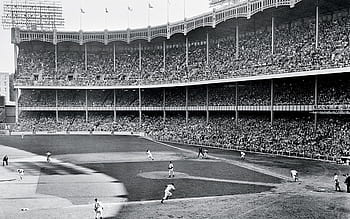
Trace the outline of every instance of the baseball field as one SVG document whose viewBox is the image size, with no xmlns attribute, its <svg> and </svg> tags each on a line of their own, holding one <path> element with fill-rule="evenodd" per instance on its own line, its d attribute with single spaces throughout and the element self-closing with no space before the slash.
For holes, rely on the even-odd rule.
<svg viewBox="0 0 350 219">
<path fill-rule="evenodd" d="M 343 174 L 350 173 L 350 167 L 318 161 L 296 159 L 269 155 L 247 153 L 245 160 L 241 160 L 238 151 L 227 151 L 208 148 L 209 154 L 207 159 L 197 158 L 198 147 L 178 144 L 163 143 L 136 136 L 54 135 L 50 136 L 23 136 L 0 136 L 0 156 L 9 155 L 9 165 L 0 167 L 0 218 L 94 218 L 93 203 L 97 197 L 104 205 L 104 218 L 350 218 L 350 193 L 346 193 Z M 174 183 L 176 189 L 170 199 L 160 203 L 165 187 L 168 183 Z M 334 192 L 333 173 L 339 174 L 343 192 Z M 290 177 L 290 169 L 298 169 L 300 181 L 294 183 Z M 168 178 L 168 166 L 170 160 L 174 163 L 175 177 Z M 24 169 L 24 176 L 21 181 L 16 169 Z M 145 153 L 147 149 L 151 150 L 154 160 L 150 160 Z M 51 161 L 47 163 L 45 155 L 49 150 L 52 154 Z"/>
</svg>

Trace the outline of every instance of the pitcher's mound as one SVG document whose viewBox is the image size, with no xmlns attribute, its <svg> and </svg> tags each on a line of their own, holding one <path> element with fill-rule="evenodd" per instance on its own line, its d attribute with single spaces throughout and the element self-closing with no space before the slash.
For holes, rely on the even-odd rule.
<svg viewBox="0 0 350 219">
<path fill-rule="evenodd" d="M 179 172 L 175 172 L 175 177 L 168 178 L 168 172 L 166 171 L 153 171 L 151 172 L 142 172 L 137 175 L 138 176 L 145 178 L 154 179 L 172 179 L 177 178 L 175 179 L 184 178 L 188 178 L 189 176 L 188 174 Z"/>
</svg>

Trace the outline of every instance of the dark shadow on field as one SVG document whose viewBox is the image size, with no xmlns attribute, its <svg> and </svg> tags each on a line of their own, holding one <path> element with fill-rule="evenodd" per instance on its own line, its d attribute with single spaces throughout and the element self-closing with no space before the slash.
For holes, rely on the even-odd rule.
<svg viewBox="0 0 350 219">
<path fill-rule="evenodd" d="M 10 167 L 9 169 L 13 170 L 11 171 L 16 171 L 16 169 L 20 168 L 24 170 L 25 175 L 34 175 L 38 173 L 39 170 L 41 175 L 71 175 L 86 174 L 86 173 L 76 169 L 59 164 L 61 163 L 56 163 L 36 162 L 17 162 L 15 165 Z"/>
<path fill-rule="evenodd" d="M 20 136 L 0 136 L 0 145 L 4 145 L 27 151 L 40 155 L 44 155 L 48 151 L 52 152 L 53 159 L 55 155 L 66 154 L 93 153 L 118 152 L 146 152 L 147 148 L 153 151 L 179 151 L 136 136 L 121 136 L 99 135 L 47 135 L 43 136 L 35 135 L 33 136 L 25 136 L 23 140 Z"/>
<path fill-rule="evenodd" d="M 269 182 L 275 182 L 280 180 L 272 177 L 232 165 L 224 163 L 216 162 L 177 161 L 175 161 L 175 178 L 168 178 L 165 175 L 164 179 L 150 179 L 137 176 L 139 172 L 163 171 L 167 169 L 168 162 L 146 162 L 126 163 L 82 164 L 86 167 L 106 174 L 122 181 L 126 187 L 129 194 L 129 201 L 160 200 L 164 194 L 165 186 L 170 183 L 174 183 L 176 188 L 173 198 L 187 198 L 194 197 L 215 196 L 252 193 L 257 193 L 271 190 L 274 187 L 266 186 L 239 184 L 224 182 L 198 180 L 196 179 L 176 178 L 176 171 L 186 173 L 193 176 L 198 176 L 214 178 L 229 178 L 237 180 L 258 181 L 258 177 Z M 242 178 L 236 177 L 241 175 Z M 225 173 L 230 174 L 225 176 Z"/>
</svg>

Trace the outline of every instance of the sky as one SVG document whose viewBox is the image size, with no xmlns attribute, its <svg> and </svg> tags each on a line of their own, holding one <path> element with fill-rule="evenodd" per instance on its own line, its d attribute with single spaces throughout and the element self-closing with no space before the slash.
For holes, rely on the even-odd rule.
<svg viewBox="0 0 350 219">
<path fill-rule="evenodd" d="M 128 27 L 128 22 L 131 29 L 140 28 L 144 28 L 149 25 L 154 26 L 165 24 L 167 23 L 167 0 L 61 0 L 63 8 L 63 16 L 65 20 L 65 25 L 63 30 L 76 31 L 80 29 L 87 31 L 101 31 L 105 29 L 112 30 L 126 30 Z M 209 6 L 209 0 L 169 0 L 169 23 L 183 20 L 185 15 L 188 18 L 208 12 L 213 10 Z M 11 43 L 10 30 L 4 30 L 1 26 L 0 31 L 0 72 L 5 72 L 14 73 L 14 47 Z M 0 0 L 0 18 L 3 14 L 3 4 L 4 0 Z M 82 8 L 85 13 L 81 15 L 80 8 Z M 128 7 L 132 8 L 132 11 L 128 11 Z M 149 3 L 153 8 L 149 9 Z M 108 13 L 104 12 L 107 7 Z"/>
</svg>

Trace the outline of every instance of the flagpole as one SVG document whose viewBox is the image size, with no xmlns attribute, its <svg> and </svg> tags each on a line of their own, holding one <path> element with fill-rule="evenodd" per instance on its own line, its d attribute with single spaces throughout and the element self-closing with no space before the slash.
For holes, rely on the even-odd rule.
<svg viewBox="0 0 350 219">
<path fill-rule="evenodd" d="M 169 1 L 171 0 L 167 0 L 167 25 L 169 22 Z"/>
<path fill-rule="evenodd" d="M 105 28 L 107 29 L 108 28 L 107 25 L 107 19 L 108 11 L 106 7 L 105 9 Z"/>
<path fill-rule="evenodd" d="M 183 10 L 184 16 L 184 21 L 186 18 L 186 0 L 183 0 L 184 8 L 184 12 Z"/>
<path fill-rule="evenodd" d="M 82 30 L 82 12 L 80 10 L 80 30 Z"/>
<path fill-rule="evenodd" d="M 150 26 L 150 8 L 151 4 L 150 6 L 150 1 L 148 1 L 148 26 Z"/>
<path fill-rule="evenodd" d="M 130 27 L 130 9 L 128 5 L 128 30 Z"/>
</svg>

